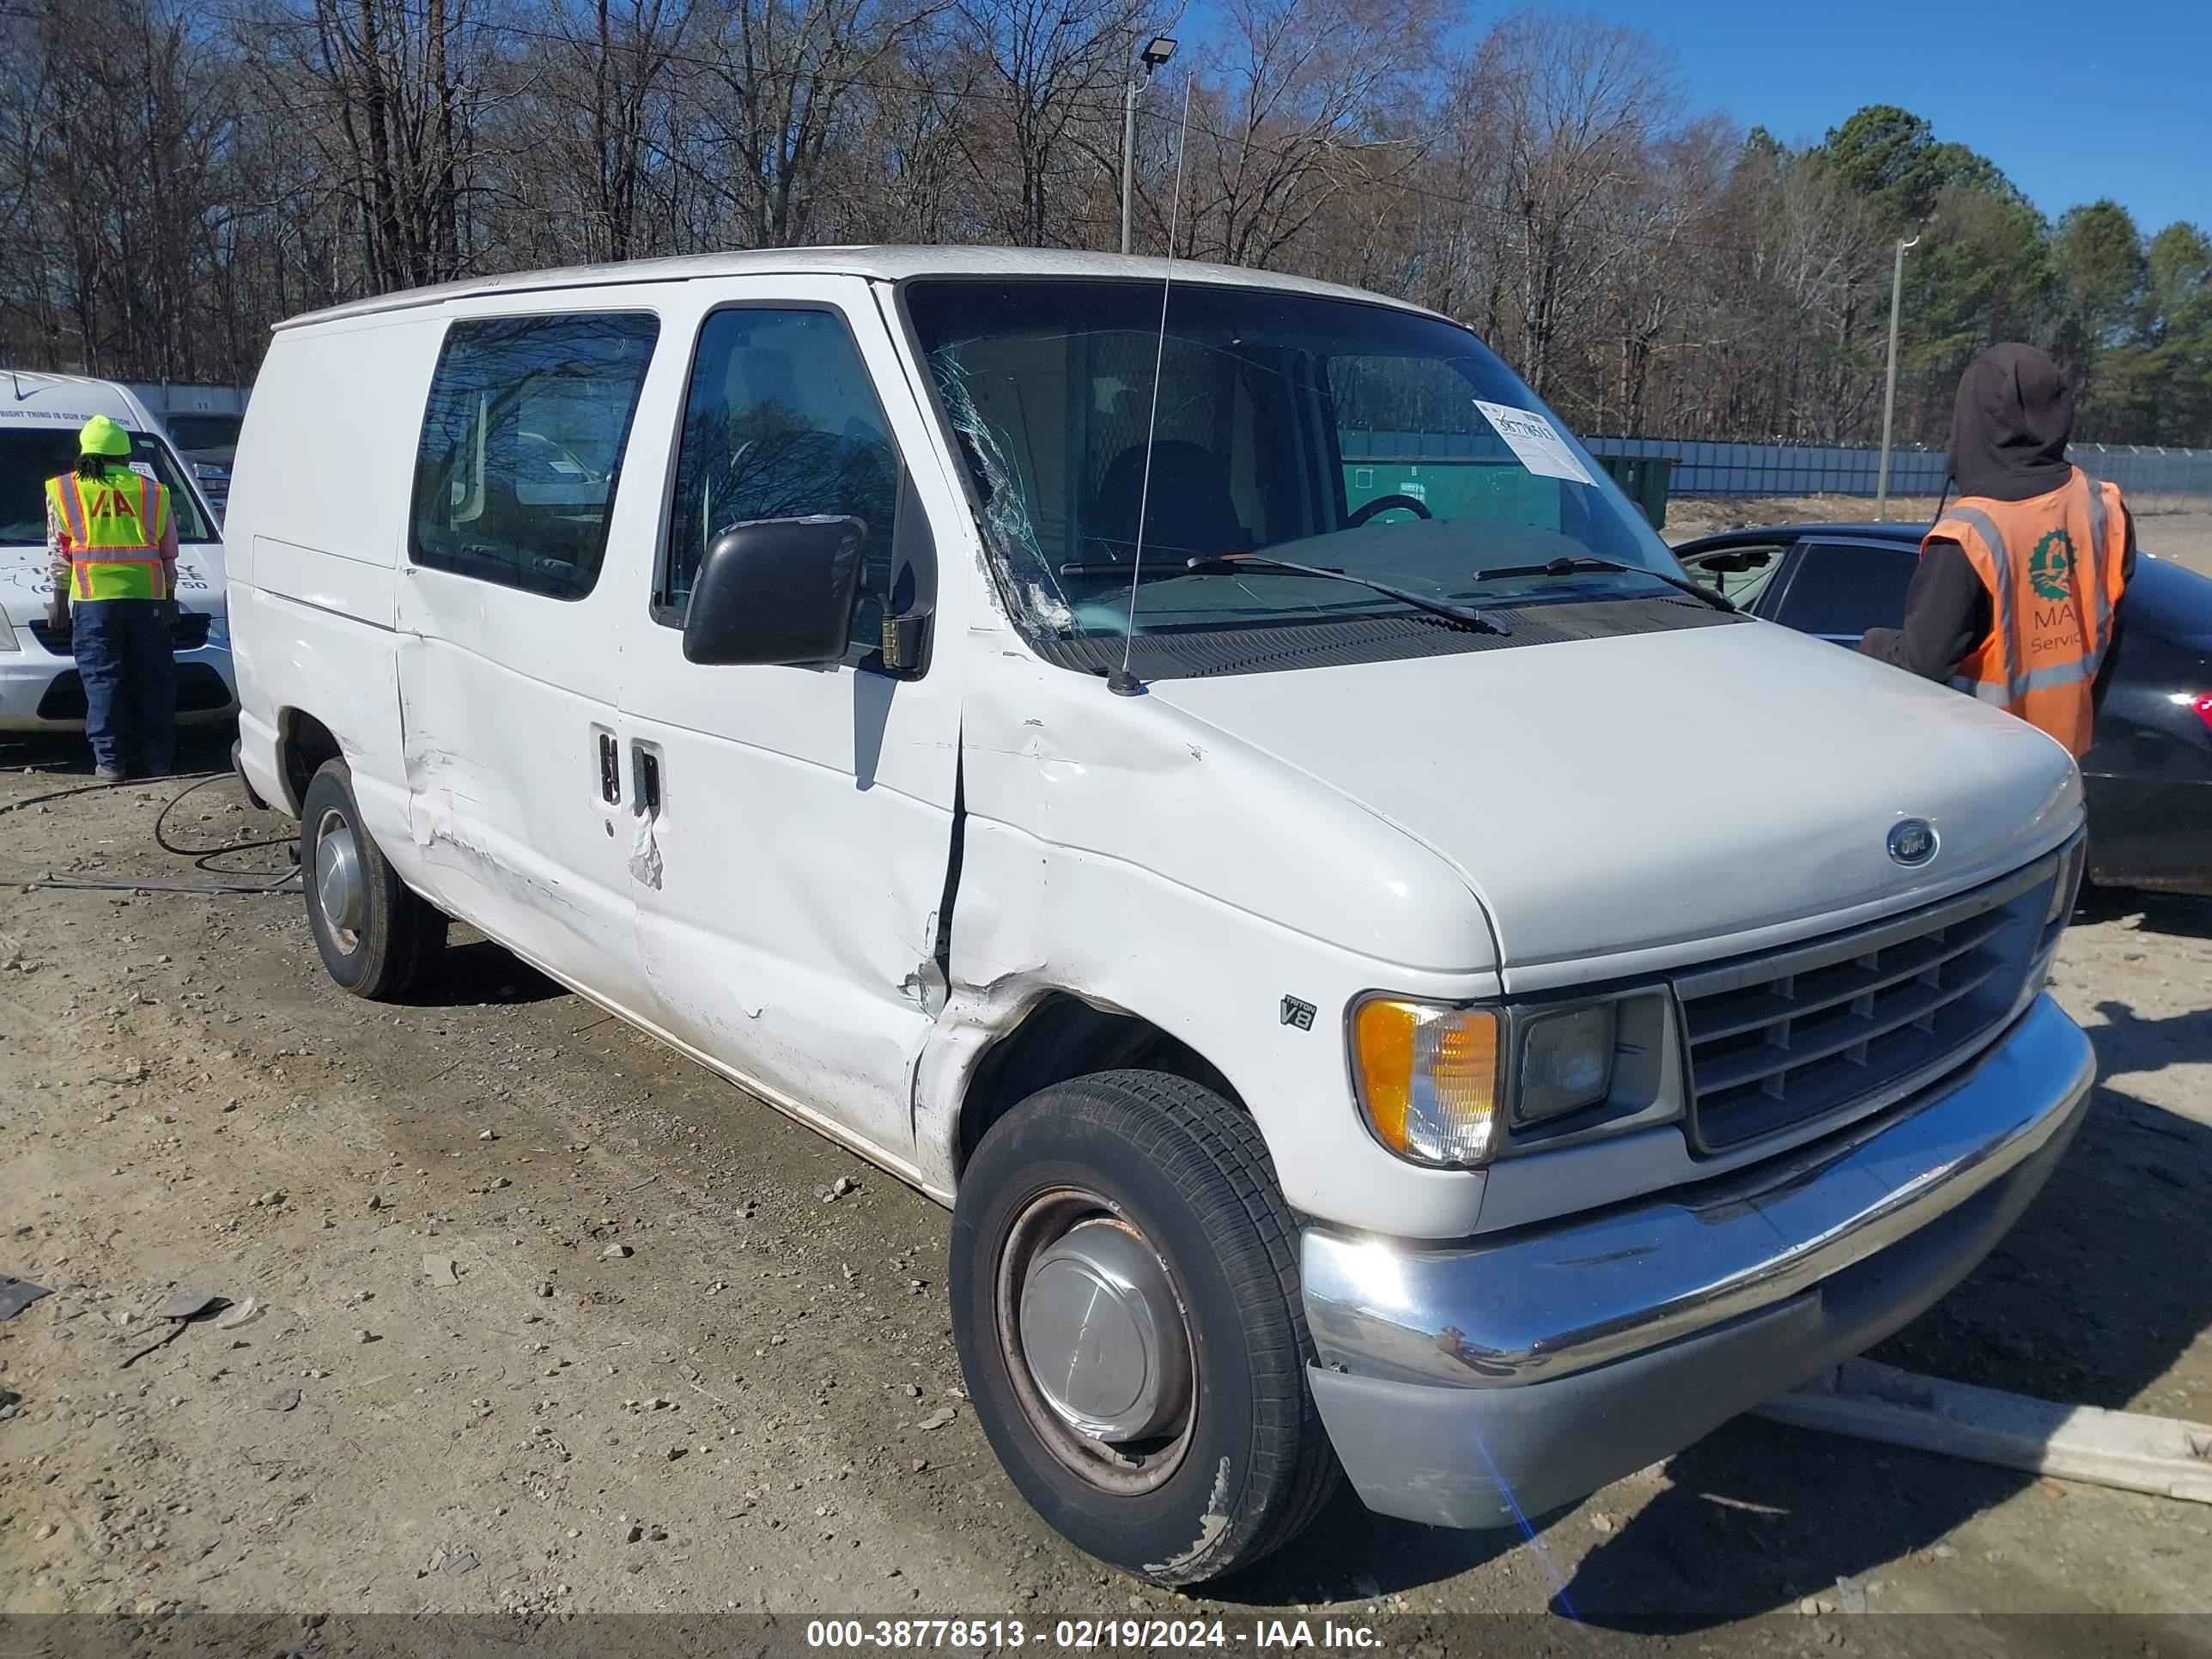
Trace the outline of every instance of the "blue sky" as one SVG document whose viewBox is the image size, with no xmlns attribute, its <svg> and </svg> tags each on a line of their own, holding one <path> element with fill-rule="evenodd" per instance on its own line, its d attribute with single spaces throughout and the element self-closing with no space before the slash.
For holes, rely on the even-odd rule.
<svg viewBox="0 0 2212 1659">
<path fill-rule="evenodd" d="M 1744 127 L 1762 124 L 1786 142 L 1814 141 L 1863 104 L 1897 103 L 1931 121 L 1938 139 L 1960 141 L 1990 158 L 2049 216 L 2106 195 L 2127 206 L 2148 234 L 2179 218 L 2212 228 L 2212 4 L 2206 0 L 2137 0 L 2106 6 L 2057 3 L 2056 0 L 1581 0 L 1563 8 L 1630 23 L 1673 48 L 1692 106 L 1722 112 Z M 1486 9 L 1470 18 L 1479 29 L 1495 14 Z"/>
<path fill-rule="evenodd" d="M 1939 139 L 1964 143 L 1993 160 L 2048 216 L 2108 196 L 2129 208 L 2147 235 L 2180 218 L 2212 231 L 2212 0 L 2131 0 L 2100 5 L 2043 0 L 1571 0 L 1538 9 L 1601 17 L 1631 25 L 1669 47 L 1693 112 L 1717 111 L 1744 128 L 1763 125 L 1787 143 L 1812 143 L 1867 103 L 1896 103 L 1930 120 Z M 1472 38 L 1517 4 L 1450 0 L 1462 22 L 1450 34 Z M 1182 11 L 1181 33 L 1194 41 L 1218 15 L 1213 0 L 1167 0 L 1161 11 Z"/>
</svg>

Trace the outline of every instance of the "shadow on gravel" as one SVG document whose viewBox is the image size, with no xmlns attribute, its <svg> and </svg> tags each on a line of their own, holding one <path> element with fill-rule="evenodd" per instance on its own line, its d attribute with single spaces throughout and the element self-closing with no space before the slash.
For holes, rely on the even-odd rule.
<svg viewBox="0 0 2212 1659">
<path fill-rule="evenodd" d="M 2127 1004 L 2106 1000 L 2096 1006 L 2108 1024 L 2093 1034 L 2100 1054 L 2100 1075 L 2112 1076 L 2160 1070 L 2172 1065 L 2212 1062 L 2212 1008 L 2199 1008 L 2172 1015 L 2148 1019 L 2139 1018 Z"/>
<path fill-rule="evenodd" d="M 1346 1483 L 1300 1540 L 1247 1571 L 1203 1586 L 1206 1600 L 1277 1610 L 1290 1606 L 1323 1606 L 1418 1589 L 1468 1571 L 1510 1552 L 1522 1541 L 1518 1534 L 1466 1532 L 1432 1528 L 1376 1515 L 1366 1509 Z"/>
<path fill-rule="evenodd" d="M 31 770 L 55 774 L 55 787 L 64 787 L 78 779 L 89 781 L 94 763 L 87 740 L 79 733 L 10 734 L 0 738 L 0 771 Z M 226 721 L 215 726 L 179 727 L 175 737 L 174 764 L 179 774 L 229 769 L 229 748 L 237 733 L 234 724 Z"/>
<path fill-rule="evenodd" d="M 2109 921 L 2135 916 L 2137 932 L 2160 937 L 2197 939 L 2212 939 L 2212 897 L 2100 888 L 2083 890 L 2076 917 L 2082 921 Z"/>
<path fill-rule="evenodd" d="M 1672 1486 L 1586 1558 L 1551 1610 L 1601 1628 L 1629 1632 L 1677 1634 L 1787 1609 L 1808 1595 L 1834 1595 L 1837 1578 L 1865 1575 L 1907 1552 L 1933 1546 L 1963 1521 L 2020 1492 L 2029 1478 L 2011 1471 L 1869 1445 L 1741 1418 L 1675 1457 L 1667 1468 Z"/>
<path fill-rule="evenodd" d="M 567 989 L 489 939 L 479 939 L 452 945 L 440 953 L 424 982 L 403 1000 L 403 1006 L 448 1007 L 536 1003 L 569 994 Z"/>
<path fill-rule="evenodd" d="M 2111 1086 L 2100 1086 L 2081 1128 L 2045 1188 L 1991 1255 L 1929 1313 L 1871 1352 L 1875 1359 L 1922 1372 L 2065 1402 L 2185 1417 L 2198 1414 L 2160 1381 L 2212 1319 L 2212 1276 L 2174 1266 L 2200 1261 L 2205 1216 L 2212 1211 L 2212 1129 Z M 1670 1487 L 1585 1559 L 1553 1607 L 1601 1626 L 1644 1632 L 1722 1623 L 1784 1609 L 1806 1595 L 1835 1595 L 1838 1578 L 1862 1580 L 1901 1556 L 1935 1547 L 1966 1521 L 2036 1484 L 2022 1473 L 1739 1419 L 1672 1460 Z M 2121 1079 L 2181 1060 L 2212 1060 L 2212 1012 L 2139 1021 L 2124 1004 L 2102 1007 L 2110 1024 L 2093 1031 L 2102 1076 Z"/>
</svg>

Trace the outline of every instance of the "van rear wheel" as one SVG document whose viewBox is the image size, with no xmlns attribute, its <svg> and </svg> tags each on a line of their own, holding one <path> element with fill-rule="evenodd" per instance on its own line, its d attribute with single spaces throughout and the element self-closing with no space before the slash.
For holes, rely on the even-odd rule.
<svg viewBox="0 0 2212 1659">
<path fill-rule="evenodd" d="M 301 810 L 300 860 L 308 921 L 324 964 L 333 980 L 357 996 L 374 1000 L 396 1000 L 411 989 L 446 942 L 448 919 L 400 881 L 361 822 L 346 764 L 334 758 L 320 766 L 305 793 Z"/>
<path fill-rule="evenodd" d="M 1012 1480 L 1043 1518 L 1084 1550 L 1158 1584 L 1193 1584 L 1250 1565 L 1300 1534 L 1334 1490 L 1339 1472 L 1304 1376 L 1314 1353 L 1298 1292 L 1294 1229 L 1257 1128 L 1239 1109 L 1204 1086 L 1164 1073 L 1125 1070 L 1080 1078 L 1033 1095 L 990 1128 L 961 1178 L 955 1210 L 950 1274 L 955 1338 L 977 1416 Z"/>
</svg>

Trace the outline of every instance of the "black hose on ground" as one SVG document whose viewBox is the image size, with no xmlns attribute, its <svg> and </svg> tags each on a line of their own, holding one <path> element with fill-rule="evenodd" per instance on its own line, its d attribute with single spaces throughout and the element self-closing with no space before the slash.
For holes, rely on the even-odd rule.
<svg viewBox="0 0 2212 1659">
<path fill-rule="evenodd" d="M 276 837 L 209 848 L 192 848 L 172 843 L 163 830 L 169 814 L 185 798 L 216 781 L 234 775 L 227 769 L 160 778 L 86 783 L 0 804 L 0 814 L 89 794 L 167 781 L 187 780 L 186 787 L 167 799 L 155 822 L 153 835 L 156 844 L 172 854 L 192 858 L 205 869 L 208 860 L 221 854 L 291 844 L 291 837 Z M 288 890 L 297 878 L 297 869 L 275 873 L 264 882 L 195 883 L 149 878 L 89 877 L 49 870 L 12 883 L 22 888 L 47 890 L 171 893 L 204 896 L 264 896 Z"/>
</svg>

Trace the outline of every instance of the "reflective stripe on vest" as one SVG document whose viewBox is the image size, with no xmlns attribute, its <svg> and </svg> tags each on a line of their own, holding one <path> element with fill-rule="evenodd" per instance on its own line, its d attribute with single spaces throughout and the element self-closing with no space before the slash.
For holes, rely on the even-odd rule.
<svg viewBox="0 0 2212 1659">
<path fill-rule="evenodd" d="M 167 490 L 144 475 L 115 466 L 95 480 L 69 473 L 47 480 L 47 494 L 69 536 L 72 598 L 80 600 L 167 598 L 162 546 L 168 523 Z"/>
<path fill-rule="evenodd" d="M 1974 498 L 1957 503 L 1928 538 L 1957 542 L 1991 594 L 1993 626 L 1987 639 L 1968 655 L 1952 683 L 1956 689 L 2039 726 L 2079 754 L 2088 746 L 2094 719 L 2092 688 L 2109 648 L 2113 613 L 2123 580 L 2125 538 L 2107 486 L 2076 468 L 2061 489 L 2021 503 Z M 2033 557 L 2023 562 L 2024 538 L 2033 542 Z"/>
<path fill-rule="evenodd" d="M 1995 521 L 1979 509 L 1962 501 L 1951 508 L 1949 515 L 1972 526 L 1982 539 L 1994 562 L 1993 612 L 1995 637 L 2004 643 L 2001 660 L 2008 678 L 2014 668 L 2009 647 L 2017 637 L 2013 626 L 2013 578 L 2010 556 L 2003 537 Z M 1978 682 L 1968 676 L 1953 681 L 1959 689 L 1969 690 L 1979 700 L 2003 705 L 2014 702 L 2015 695 L 2007 681 Z"/>
</svg>

